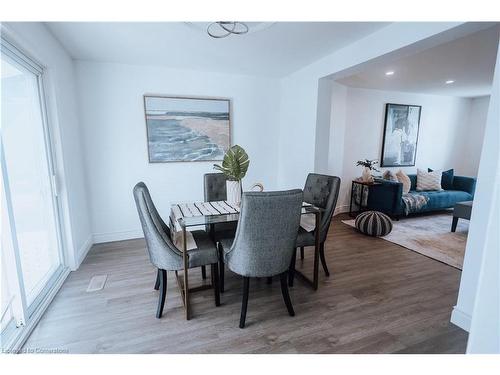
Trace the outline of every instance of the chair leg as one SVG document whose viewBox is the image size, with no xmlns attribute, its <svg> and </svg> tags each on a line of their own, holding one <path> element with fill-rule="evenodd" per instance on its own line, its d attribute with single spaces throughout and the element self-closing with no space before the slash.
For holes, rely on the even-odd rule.
<svg viewBox="0 0 500 375">
<path fill-rule="evenodd" d="M 288 273 L 288 285 L 291 287 L 293 287 L 295 271 L 296 257 L 296 248 L 294 252 L 293 252 L 291 261 Z"/>
<path fill-rule="evenodd" d="M 249 277 L 243 277 L 243 289 L 242 306 L 241 311 L 239 328 L 244 328 L 245 326 L 246 317 L 248 301 L 249 291 Z"/>
<path fill-rule="evenodd" d="M 202 265 L 204 266 L 201 266 L 202 278 L 204 281 L 207 277 L 206 272 L 206 266 Z"/>
<path fill-rule="evenodd" d="M 154 288 L 155 290 L 159 290 L 160 284 L 161 271 L 159 268 L 157 271 L 157 274 L 155 283 Z"/>
<path fill-rule="evenodd" d="M 219 285 L 220 293 L 224 293 L 224 273 L 225 269 L 223 257 L 223 250 L 221 245 L 219 244 L 218 243 L 219 259 Z"/>
<path fill-rule="evenodd" d="M 303 260 L 304 260 L 304 247 L 300 247 L 300 259 Z"/>
<path fill-rule="evenodd" d="M 459 218 L 457 217 L 453 217 L 452 221 L 451 232 L 455 232 L 456 231 L 457 223 L 458 225 L 458 220 Z"/>
<path fill-rule="evenodd" d="M 213 263 L 215 264 L 211 264 L 211 274 L 212 284 L 214 291 L 215 304 L 217 307 L 220 306 L 220 297 L 219 282 L 219 278 L 218 263 Z"/>
<path fill-rule="evenodd" d="M 158 303 L 156 316 L 158 319 L 161 318 L 163 311 L 166 298 L 167 282 L 167 274 L 166 270 L 160 270 L 159 268 L 158 273 L 159 279 L 159 292 L 160 290 Z"/>
<path fill-rule="evenodd" d="M 291 316 L 295 316 L 295 314 L 291 301 L 289 294 L 287 282 L 287 272 L 283 272 L 285 273 L 280 274 L 281 288 L 283 298 L 289 314 Z"/>
<path fill-rule="evenodd" d="M 330 275 L 326 262 L 324 251 L 324 244 L 323 242 L 320 246 L 320 257 L 322 265 L 322 266 L 327 277 L 331 276 Z"/>
</svg>

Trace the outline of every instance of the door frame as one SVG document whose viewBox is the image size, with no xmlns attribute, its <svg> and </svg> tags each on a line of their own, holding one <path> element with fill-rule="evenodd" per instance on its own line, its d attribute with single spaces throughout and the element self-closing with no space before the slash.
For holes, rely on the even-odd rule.
<svg viewBox="0 0 500 375">
<path fill-rule="evenodd" d="M 63 209 L 58 181 L 58 171 L 55 152 L 55 146 L 51 131 L 51 120 L 48 113 L 46 92 L 47 78 L 47 69 L 28 53 L 17 47 L 17 44 L 8 37 L 2 34 L 1 39 L 2 54 L 26 71 L 33 73 L 36 77 L 39 110 L 42 123 L 47 167 L 49 178 L 50 191 L 56 231 L 57 252 L 59 259 L 59 264 L 51 276 L 47 279 L 45 284 L 28 306 L 22 271 L 14 219 L 12 204 L 10 197 L 10 190 L 2 139 L 1 162 L 2 168 L 5 172 L 4 180 L 6 201 L 15 260 L 18 285 L 17 289 L 20 294 L 22 309 L 22 319 L 16 323 L 16 328 L 24 328 L 10 336 L 5 348 L 19 350 L 22 345 L 31 332 L 70 272 L 67 262 L 66 251 L 66 242 L 64 236 L 65 222 L 63 218 Z M 4 333 L 12 328 L 8 326 L 4 328 Z"/>
</svg>

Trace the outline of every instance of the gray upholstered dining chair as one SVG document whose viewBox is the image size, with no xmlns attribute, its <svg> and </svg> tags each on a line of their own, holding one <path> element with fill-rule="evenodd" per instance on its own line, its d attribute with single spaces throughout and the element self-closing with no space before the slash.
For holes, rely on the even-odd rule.
<svg viewBox="0 0 500 375">
<path fill-rule="evenodd" d="M 311 204 L 322 209 L 320 227 L 320 259 L 326 276 L 329 276 L 329 271 L 326 262 L 324 251 L 324 245 L 338 198 L 341 180 L 339 177 L 320 174 L 310 173 L 307 177 L 303 192 L 304 196 L 304 202 Z M 315 231 L 309 232 L 300 227 L 297 238 L 296 247 L 300 249 L 301 259 L 304 259 L 304 247 L 315 245 Z M 289 276 L 289 285 L 293 286 L 294 273 L 296 257 L 296 252 L 294 252 L 291 264 Z"/>
<path fill-rule="evenodd" d="M 152 201 L 148 188 L 143 182 L 138 182 L 133 189 L 133 193 L 146 243 L 149 256 L 151 262 L 157 269 L 157 277 L 155 285 L 155 289 L 160 291 L 156 317 L 161 318 L 166 297 L 167 279 L 167 271 L 178 271 L 184 269 L 183 257 L 182 253 L 172 242 L 170 230 L 160 216 Z M 218 260 L 218 253 L 216 247 L 208 236 L 205 231 L 193 231 L 192 233 L 198 248 L 188 251 L 188 268 L 199 267 L 203 265 L 211 265 L 212 282 L 216 306 L 220 306 L 219 285 Z M 189 301 L 189 290 L 185 284 L 183 292 L 186 305 Z"/>
<path fill-rule="evenodd" d="M 280 274 L 282 295 L 290 316 L 294 316 L 294 312 L 288 292 L 287 275 L 292 255 L 296 250 L 295 245 L 300 219 L 303 193 L 300 189 L 286 191 L 274 192 L 247 192 L 243 194 L 240 217 L 234 241 L 230 239 L 222 239 L 221 243 L 224 253 L 224 259 L 230 270 L 243 277 L 243 294 L 240 321 L 240 328 L 244 328 L 245 324 L 249 291 L 249 279 L 256 277 L 271 277 Z"/>
<path fill-rule="evenodd" d="M 227 199 L 226 183 L 227 179 L 223 173 L 208 173 L 204 175 L 204 196 L 205 202 L 222 201 Z M 211 235 L 212 239 L 218 244 L 221 239 L 227 238 L 232 239 L 235 235 L 237 224 L 236 222 L 229 222 L 227 223 L 219 223 L 207 228 L 207 232 Z M 220 290 L 222 294 L 224 291 L 224 263 L 222 257 L 222 251 L 218 245 L 219 249 L 220 259 L 219 267 L 220 277 Z M 205 267 L 202 267 L 202 277 L 205 278 L 206 274 Z"/>
</svg>

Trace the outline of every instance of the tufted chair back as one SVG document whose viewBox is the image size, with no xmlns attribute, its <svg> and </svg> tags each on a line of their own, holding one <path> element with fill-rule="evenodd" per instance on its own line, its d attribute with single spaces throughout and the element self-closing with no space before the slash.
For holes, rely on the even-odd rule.
<svg viewBox="0 0 500 375">
<path fill-rule="evenodd" d="M 247 277 L 262 277 L 273 276 L 284 272 L 288 269 L 294 251 L 300 220 L 303 192 L 299 189 L 286 191 L 272 192 L 247 192 L 243 193 L 240 218 L 237 229 L 235 239 L 230 250 L 226 255 L 227 264 L 232 271 Z"/>
<path fill-rule="evenodd" d="M 320 229 L 320 241 L 323 242 L 325 241 L 336 205 L 339 193 L 341 179 L 339 177 L 312 173 L 309 173 L 307 177 L 304 189 L 304 201 L 324 210 L 322 213 Z"/>
<path fill-rule="evenodd" d="M 221 201 L 227 199 L 226 183 L 227 177 L 222 173 L 208 173 L 204 175 L 204 198 L 206 202 L 211 201 Z"/>
<path fill-rule="evenodd" d="M 151 263 L 160 269 L 167 270 L 177 270 L 183 268 L 182 258 L 182 254 L 172 242 L 169 229 L 158 213 L 152 201 L 148 188 L 143 182 L 138 182 L 133 189 L 133 193 L 146 242 L 149 256 Z"/>
</svg>

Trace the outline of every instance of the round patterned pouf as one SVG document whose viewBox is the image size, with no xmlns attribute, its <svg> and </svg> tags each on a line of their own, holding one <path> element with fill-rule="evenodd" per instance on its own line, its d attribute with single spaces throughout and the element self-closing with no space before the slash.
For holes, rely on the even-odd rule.
<svg viewBox="0 0 500 375">
<path fill-rule="evenodd" d="M 376 237 L 384 236 L 390 233 L 393 227 L 392 222 L 389 216 L 381 212 L 375 211 L 367 211 L 358 215 L 355 220 L 355 226 L 358 230 L 364 234 Z"/>
</svg>

